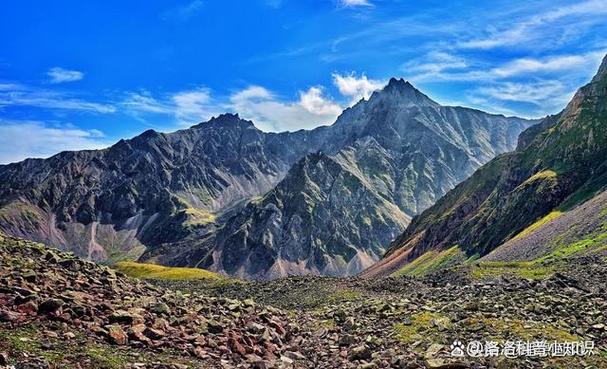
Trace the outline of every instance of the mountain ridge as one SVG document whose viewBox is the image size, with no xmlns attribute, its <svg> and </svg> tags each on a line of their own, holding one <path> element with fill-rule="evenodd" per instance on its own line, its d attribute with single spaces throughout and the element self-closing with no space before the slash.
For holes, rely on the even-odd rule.
<svg viewBox="0 0 607 369">
<path fill-rule="evenodd" d="M 165 133 L 149 130 L 129 140 L 122 140 L 103 150 L 61 153 L 48 159 L 21 162 L 0 167 L 0 228 L 7 233 L 75 251 L 80 256 L 98 260 L 144 257 L 146 261 L 165 260 L 165 256 L 178 254 L 174 260 L 182 260 L 181 253 L 192 254 L 186 248 L 209 250 L 206 240 L 220 230 L 225 222 L 238 215 L 251 199 L 273 190 L 289 173 L 290 168 L 307 155 L 322 152 L 349 178 L 358 178 L 356 191 L 360 191 L 378 213 L 399 214 L 380 238 L 378 228 L 368 237 L 378 240 L 362 249 L 349 240 L 340 253 L 351 248 L 364 253 L 372 249 L 373 261 L 381 255 L 379 243 L 387 243 L 386 234 L 391 237 L 402 230 L 410 217 L 429 206 L 449 189 L 472 173 L 480 165 L 499 153 L 513 149 L 519 132 L 535 122 L 484 113 L 464 108 L 442 107 L 404 80 L 393 79 L 386 87 L 344 111 L 333 124 L 308 131 L 265 133 L 256 128 L 253 122 L 241 119 L 237 114 L 224 114 L 180 131 Z M 369 260 L 354 269 L 338 268 L 336 274 L 344 272 L 354 273 L 368 265 Z M 362 222 L 343 232 L 356 234 Z M 302 207 L 289 216 L 299 216 L 308 211 Z M 283 188 L 280 192 L 286 196 L 292 196 Z M 309 268 L 314 270 L 325 261 Z M 288 183 L 298 182 L 295 176 Z"/>
<path fill-rule="evenodd" d="M 589 83 L 578 90 L 572 100 L 560 114 L 547 117 L 544 121 L 522 133 L 517 151 L 496 157 L 440 200 L 436 204 L 414 219 L 405 232 L 392 243 L 384 259 L 363 273 L 368 276 L 391 273 L 430 250 L 442 250 L 456 246 L 469 257 L 485 255 L 513 237 L 552 211 L 559 209 L 567 210 L 600 193 L 607 186 L 607 140 L 605 134 L 607 83 L 607 55 L 597 74 Z"/>
<path fill-rule="evenodd" d="M 335 131 L 328 143 L 322 146 L 322 155 L 311 153 L 304 157 L 301 171 L 290 171 L 276 187 L 260 200 L 249 203 L 243 210 L 226 221 L 223 227 L 195 236 L 202 241 L 191 240 L 189 247 L 163 248 L 160 253 L 149 250 L 148 257 L 166 264 L 197 266 L 230 275 L 266 279 L 295 274 L 353 275 L 374 263 L 384 251 L 384 247 L 405 227 L 413 215 L 427 207 L 497 153 L 514 148 L 518 134 L 517 122 L 501 116 L 495 117 L 463 108 L 441 107 L 403 80 L 393 80 L 384 90 L 376 91 L 368 100 L 362 101 L 339 117 L 334 126 Z M 411 100 L 408 96 L 422 99 L 422 103 L 410 105 Z M 306 175 L 313 172 L 315 176 L 312 181 Z M 303 193 L 306 200 L 298 200 Z"/>
</svg>

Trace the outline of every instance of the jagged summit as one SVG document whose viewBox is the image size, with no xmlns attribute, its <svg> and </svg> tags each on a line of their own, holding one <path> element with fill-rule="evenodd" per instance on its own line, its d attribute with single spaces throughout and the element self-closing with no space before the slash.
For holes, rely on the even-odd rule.
<svg viewBox="0 0 607 369">
<path fill-rule="evenodd" d="M 599 80 L 607 77 L 607 55 L 605 55 L 596 75 L 595 76 L 593 80 L 593 81 L 597 81 Z"/>
<path fill-rule="evenodd" d="M 406 81 L 402 78 L 398 79 L 394 77 L 390 79 L 388 84 L 381 90 L 374 93 L 370 99 L 370 101 L 374 99 L 394 99 L 397 103 L 402 104 L 420 106 L 440 106 L 439 104 L 417 89 L 408 81 Z"/>
<path fill-rule="evenodd" d="M 415 87 L 408 81 L 406 81 L 402 78 L 398 79 L 394 77 L 391 77 L 388 84 L 386 87 L 403 88 L 410 88 L 415 89 Z"/>
<path fill-rule="evenodd" d="M 194 265 L 244 277 L 267 278 L 295 274 L 352 275 L 365 268 L 378 259 L 388 242 L 403 231 L 411 216 L 420 212 L 495 155 L 514 149 L 518 133 L 532 122 L 495 116 L 478 111 L 466 111 L 442 107 L 402 79 L 393 79 L 382 90 L 344 112 L 335 124 L 308 131 L 267 133 L 256 128 L 252 122 L 232 113 L 225 113 L 190 128 L 168 133 L 148 131 L 130 140 L 124 140 L 106 150 L 59 154 L 51 159 L 18 163 L 0 168 L 0 231 L 72 250 L 79 256 L 95 260 L 107 260 L 118 254 L 170 265 Z"/>
<path fill-rule="evenodd" d="M 236 125 L 243 124 L 249 126 L 254 126 L 253 122 L 249 120 L 241 119 L 238 113 L 224 113 L 212 118 L 209 121 L 200 123 L 191 127 L 192 128 L 202 128 L 211 125 Z"/>
<path fill-rule="evenodd" d="M 545 118 L 540 124 L 523 133 L 517 151 L 496 157 L 443 197 L 433 206 L 414 219 L 403 234 L 393 242 L 383 260 L 365 272 L 367 276 L 391 273 L 434 252 L 443 252 L 454 247 L 461 252 L 462 261 L 474 256 L 484 257 L 494 252 L 502 256 L 492 260 L 513 261 L 529 260 L 529 255 L 544 256 L 557 260 L 561 255 L 551 253 L 564 245 L 575 245 L 588 236 L 593 236 L 595 226 L 589 227 L 589 218 L 604 222 L 603 206 L 588 206 L 588 211 L 573 212 L 577 206 L 585 206 L 587 200 L 595 199 L 597 204 L 604 201 L 595 197 L 607 189 L 607 132 L 605 128 L 607 105 L 605 97 L 607 93 L 607 58 L 602 64 L 592 82 L 580 88 L 566 108 L 559 114 Z M 552 222 L 551 230 L 543 229 L 544 242 L 537 243 L 538 238 L 521 241 L 535 232 L 540 221 L 548 223 L 567 212 L 567 221 Z M 580 227 L 571 227 L 572 221 L 579 221 Z M 568 249 L 567 253 L 576 253 L 581 250 Z M 495 251 L 505 246 L 507 251 Z M 562 237 L 575 228 L 575 232 Z M 511 260 L 515 252 L 519 256 Z"/>
</svg>

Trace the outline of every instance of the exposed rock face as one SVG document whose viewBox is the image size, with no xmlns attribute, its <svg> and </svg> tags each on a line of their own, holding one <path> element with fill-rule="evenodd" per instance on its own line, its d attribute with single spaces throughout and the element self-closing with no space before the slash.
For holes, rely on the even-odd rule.
<svg viewBox="0 0 607 369">
<path fill-rule="evenodd" d="M 61 153 L 45 160 L 33 159 L 0 167 L 0 229 L 10 234 L 44 242 L 59 248 L 69 248 L 78 255 L 96 260 L 104 260 L 117 254 L 138 257 L 148 245 L 177 240 L 189 232 L 183 224 L 202 226 L 213 222 L 215 213 L 224 211 L 251 197 L 268 191 L 282 178 L 294 161 L 310 150 L 316 150 L 312 135 L 308 135 L 306 140 L 299 139 L 302 133 L 268 134 L 257 130 L 251 122 L 239 119 L 237 115 L 226 114 L 188 129 L 167 134 L 148 131 L 130 140 L 122 140 L 106 150 Z"/>
<path fill-rule="evenodd" d="M 607 57 L 597 74 L 590 83 L 579 90 L 565 109 L 558 116 L 549 117 L 539 125 L 522 134 L 519 146 L 516 152 L 498 157 L 483 167 L 430 208 L 414 219 L 408 228 L 391 246 L 386 258 L 366 271 L 365 275 L 388 274 L 431 249 L 446 249 L 456 245 L 470 256 L 485 255 L 555 209 L 566 210 L 600 193 L 607 184 Z"/>
<path fill-rule="evenodd" d="M 189 246 L 161 252 L 160 261 L 169 264 L 198 266 L 242 277 L 267 278 L 297 274 L 353 275 L 370 266 L 384 253 L 384 247 L 402 231 L 412 216 L 428 207 L 487 160 L 514 146 L 520 131 L 532 123 L 520 119 L 489 115 L 475 110 L 440 106 L 405 81 L 393 79 L 382 91 L 375 92 L 368 101 L 362 101 L 346 111 L 330 129 L 329 139 L 322 146 L 323 153 L 310 154 L 296 164 L 276 187 L 262 198 L 252 202 L 226 222 L 225 226 L 190 242 Z"/>
<path fill-rule="evenodd" d="M 489 114 L 466 108 L 441 106 L 403 80 L 392 79 L 385 88 L 345 111 L 332 126 L 290 133 L 264 133 L 255 128 L 252 122 L 227 114 L 184 130 L 167 134 L 148 131 L 130 140 L 122 140 L 106 150 L 62 153 L 45 160 L 30 160 L 0 167 L 0 230 L 76 252 L 79 256 L 97 260 L 119 257 L 139 258 L 175 265 L 193 265 L 207 267 L 230 274 L 267 278 L 281 275 L 314 273 L 340 275 L 357 273 L 379 258 L 387 243 L 404 229 L 411 217 L 427 208 L 481 165 L 498 154 L 514 148 L 519 133 L 534 122 Z M 266 195 L 245 205 L 251 198 Z"/>
</svg>

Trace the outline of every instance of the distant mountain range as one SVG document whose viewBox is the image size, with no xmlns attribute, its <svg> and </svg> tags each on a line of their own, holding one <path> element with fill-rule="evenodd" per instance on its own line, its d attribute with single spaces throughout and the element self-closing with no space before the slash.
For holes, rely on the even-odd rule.
<svg viewBox="0 0 607 369">
<path fill-rule="evenodd" d="M 0 229 L 8 234 L 43 242 L 97 261 L 136 259 L 172 265 L 197 266 L 241 277 L 268 278 L 296 274 L 353 275 L 368 267 L 382 256 L 386 246 L 406 228 L 411 218 L 429 207 L 460 182 L 497 155 L 514 149 L 520 133 L 537 121 L 493 115 L 467 108 L 441 106 L 403 80 L 391 79 L 386 87 L 344 111 L 334 124 L 309 131 L 265 133 L 237 115 L 226 114 L 184 130 L 171 133 L 160 133 L 150 130 L 130 140 L 122 140 L 105 150 L 64 152 L 47 159 L 29 159 L 19 163 L 0 166 Z"/>
<path fill-rule="evenodd" d="M 561 113 L 549 117 L 522 133 L 516 151 L 496 157 L 447 194 L 434 205 L 415 218 L 403 234 L 392 243 L 384 259 L 364 272 L 366 276 L 385 275 L 404 270 L 411 270 L 411 264 L 419 270 L 465 264 L 477 259 L 489 262 L 507 262 L 524 261 L 533 266 L 592 249 L 607 249 L 607 125 L 607 56 L 590 83 L 578 90 L 572 100 Z"/>
</svg>

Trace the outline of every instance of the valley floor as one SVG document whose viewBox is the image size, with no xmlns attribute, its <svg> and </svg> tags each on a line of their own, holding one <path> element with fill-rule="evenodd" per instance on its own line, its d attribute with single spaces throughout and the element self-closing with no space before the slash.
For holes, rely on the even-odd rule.
<svg viewBox="0 0 607 369">
<path fill-rule="evenodd" d="M 123 274 L 26 241 L 0 236 L 0 366 L 20 368 L 394 368 L 607 368 L 607 264 L 604 254 L 574 258 L 560 271 L 527 279 L 516 273 L 502 273 L 513 265 L 504 265 L 472 273 L 468 270 L 445 271 L 424 277 L 400 277 L 376 279 L 301 277 L 262 282 L 245 282 L 222 278 L 196 279 L 134 279 Z M 466 350 L 472 341 L 504 343 L 509 341 L 584 342 L 594 342 L 594 354 L 586 356 L 540 357 L 529 352 L 509 359 L 502 355 L 471 357 Z M 452 356 L 453 341 L 462 341 L 464 357 Z"/>
</svg>

